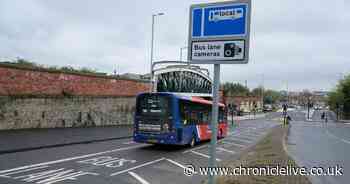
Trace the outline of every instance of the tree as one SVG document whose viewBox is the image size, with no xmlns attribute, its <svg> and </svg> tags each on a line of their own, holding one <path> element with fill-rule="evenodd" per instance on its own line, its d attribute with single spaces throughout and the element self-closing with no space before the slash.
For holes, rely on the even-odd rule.
<svg viewBox="0 0 350 184">
<path fill-rule="evenodd" d="M 282 97 L 281 93 L 277 91 L 269 89 L 267 90 L 265 90 L 264 93 L 264 104 L 274 104 L 278 102 Z"/>
<path fill-rule="evenodd" d="M 237 83 L 233 83 L 227 82 L 222 85 L 222 88 L 225 96 L 247 96 L 249 93 L 249 89 L 242 85 L 243 84 Z"/>
<path fill-rule="evenodd" d="M 331 109 L 335 111 L 339 111 L 340 110 L 343 112 L 344 116 L 344 118 L 350 118 L 350 75 L 347 75 L 345 78 L 339 81 L 335 89 L 329 94 L 328 99 L 328 103 Z"/>
<path fill-rule="evenodd" d="M 262 96 L 263 94 L 263 89 L 264 91 L 263 87 L 259 86 L 260 87 L 255 88 L 251 91 L 251 95 L 254 96 Z"/>
</svg>

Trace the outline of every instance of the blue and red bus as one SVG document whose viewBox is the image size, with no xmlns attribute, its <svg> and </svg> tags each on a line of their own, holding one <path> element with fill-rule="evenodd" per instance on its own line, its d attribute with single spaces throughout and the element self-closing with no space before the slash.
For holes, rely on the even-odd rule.
<svg viewBox="0 0 350 184">
<path fill-rule="evenodd" d="M 133 138 L 135 142 L 144 143 L 179 145 L 188 145 L 192 146 L 201 141 L 210 140 L 211 136 L 211 130 L 210 126 L 211 118 L 211 112 L 212 102 L 199 97 L 191 97 L 178 95 L 171 93 L 160 92 L 158 93 L 142 93 L 137 96 L 136 101 L 136 107 L 134 121 L 134 131 Z M 219 106 L 219 112 L 218 133 L 216 137 L 221 138 L 226 137 L 228 129 L 226 111 L 225 105 L 220 103 Z"/>
</svg>

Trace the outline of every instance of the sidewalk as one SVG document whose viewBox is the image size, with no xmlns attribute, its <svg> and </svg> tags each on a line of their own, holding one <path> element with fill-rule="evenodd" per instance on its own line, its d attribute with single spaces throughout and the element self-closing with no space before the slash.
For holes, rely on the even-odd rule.
<svg viewBox="0 0 350 184">
<path fill-rule="evenodd" d="M 97 127 L 81 128 L 66 128 L 44 129 L 34 129 L 14 130 L 10 130 L 0 131 L 0 154 L 23 151 L 45 148 L 62 146 L 75 144 L 88 143 L 102 141 L 125 138 L 132 136 L 132 125 L 125 125 L 123 126 Z"/>
</svg>

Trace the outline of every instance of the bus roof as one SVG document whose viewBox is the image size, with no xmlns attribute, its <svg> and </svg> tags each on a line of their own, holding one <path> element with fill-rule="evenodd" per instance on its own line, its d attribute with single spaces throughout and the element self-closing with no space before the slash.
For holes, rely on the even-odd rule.
<svg viewBox="0 0 350 184">
<path fill-rule="evenodd" d="M 145 92 L 146 93 L 141 93 L 138 95 L 149 94 L 161 94 L 168 95 L 184 100 L 186 100 L 199 103 L 205 104 L 212 105 L 212 101 L 204 99 L 204 98 L 197 96 L 186 96 L 172 93 L 168 92 L 157 92 L 153 93 Z M 226 106 L 222 103 L 219 103 L 220 108 L 221 107 L 225 107 Z"/>
</svg>

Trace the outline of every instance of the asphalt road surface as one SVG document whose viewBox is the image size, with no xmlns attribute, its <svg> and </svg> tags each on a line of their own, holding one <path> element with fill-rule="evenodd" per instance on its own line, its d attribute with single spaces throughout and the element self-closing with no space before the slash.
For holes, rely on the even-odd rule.
<svg viewBox="0 0 350 184">
<path fill-rule="evenodd" d="M 327 112 L 328 120 L 327 124 L 321 117 L 321 113 L 324 111 L 315 111 L 312 118 L 312 121 L 308 121 L 304 118 L 306 114 L 300 111 L 291 113 L 292 118 L 297 120 L 292 121 L 287 143 L 287 149 L 290 155 L 295 159 L 299 166 L 304 166 L 308 168 L 316 167 L 320 167 L 327 172 L 328 168 L 341 167 L 343 176 L 329 176 L 324 172 L 319 176 L 309 176 L 313 184 L 342 184 L 349 183 L 350 179 L 349 170 L 350 172 L 350 125 L 335 122 L 335 115 L 331 112 Z"/>
<path fill-rule="evenodd" d="M 117 140 L 94 143 L 74 145 L 61 147 L 44 149 L 0 155 L 0 184 L 25 184 L 29 183 L 46 184 L 66 183 L 97 184 L 112 184 L 121 183 L 144 184 L 177 183 L 199 183 L 208 176 L 195 175 L 191 177 L 184 175 L 184 167 L 190 163 L 196 167 L 208 165 L 208 142 L 200 144 L 193 148 L 186 147 L 158 146 L 135 143 L 130 138 Z M 269 120 L 249 120 L 241 122 L 238 128 L 231 129 L 227 138 L 220 140 L 217 149 L 217 163 L 229 159 L 235 159 L 240 151 L 254 144 L 264 136 L 277 123 Z"/>
</svg>

